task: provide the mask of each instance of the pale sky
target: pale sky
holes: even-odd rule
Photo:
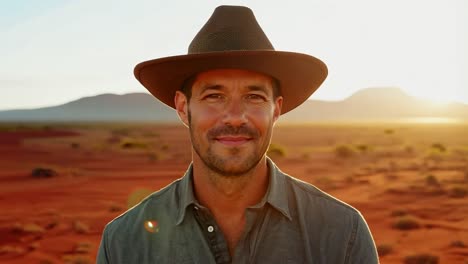
[[[344,99],[360,89],[372,87],[398,87],[411,95],[434,100],[468,102],[468,0],[294,0],[282,1],[263,0],[249,1],[222,1],[208,0],[186,1],[138,0],[134,1],[100,0],[0,0],[0,109],[33,108],[61,104],[86,96],[109,93],[147,92],[133,77],[133,69],[136,64],[143,61],[166,56],[185,54],[189,43],[219,4],[246,5],[252,8],[260,24],[277,50],[292,51],[310,54],[321,59],[329,66],[329,77],[311,99],[334,100]]]

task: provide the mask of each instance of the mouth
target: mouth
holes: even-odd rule
[[[215,141],[216,141],[224,145],[231,146],[239,146],[244,144],[247,143],[253,139],[253,138],[246,136],[217,136],[219,137],[215,137]]]

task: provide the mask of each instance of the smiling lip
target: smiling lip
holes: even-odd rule
[[[225,145],[232,146],[238,146],[243,144],[246,143],[252,139],[253,138],[242,136],[219,136],[221,137],[216,137],[215,140]]]

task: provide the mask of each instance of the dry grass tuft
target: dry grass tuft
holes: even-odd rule
[[[91,252],[94,246],[91,242],[80,242],[76,244],[74,251],[75,253],[86,254]]]
[[[88,233],[90,229],[88,225],[82,221],[76,220],[72,223],[72,227],[74,231],[80,234],[84,234]]]
[[[32,223],[24,224],[24,225],[17,223],[15,223],[12,228],[12,231],[16,233],[21,233],[39,235],[45,233],[45,229],[42,227],[36,224]]]
[[[414,255],[406,256],[404,259],[404,264],[438,264],[439,262],[439,258],[440,257],[429,254],[418,254]]]

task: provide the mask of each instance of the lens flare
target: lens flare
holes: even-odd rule
[[[159,232],[159,227],[157,221],[153,220],[147,220],[149,221],[145,221],[144,226],[146,230],[147,231],[151,233],[155,233]]]

